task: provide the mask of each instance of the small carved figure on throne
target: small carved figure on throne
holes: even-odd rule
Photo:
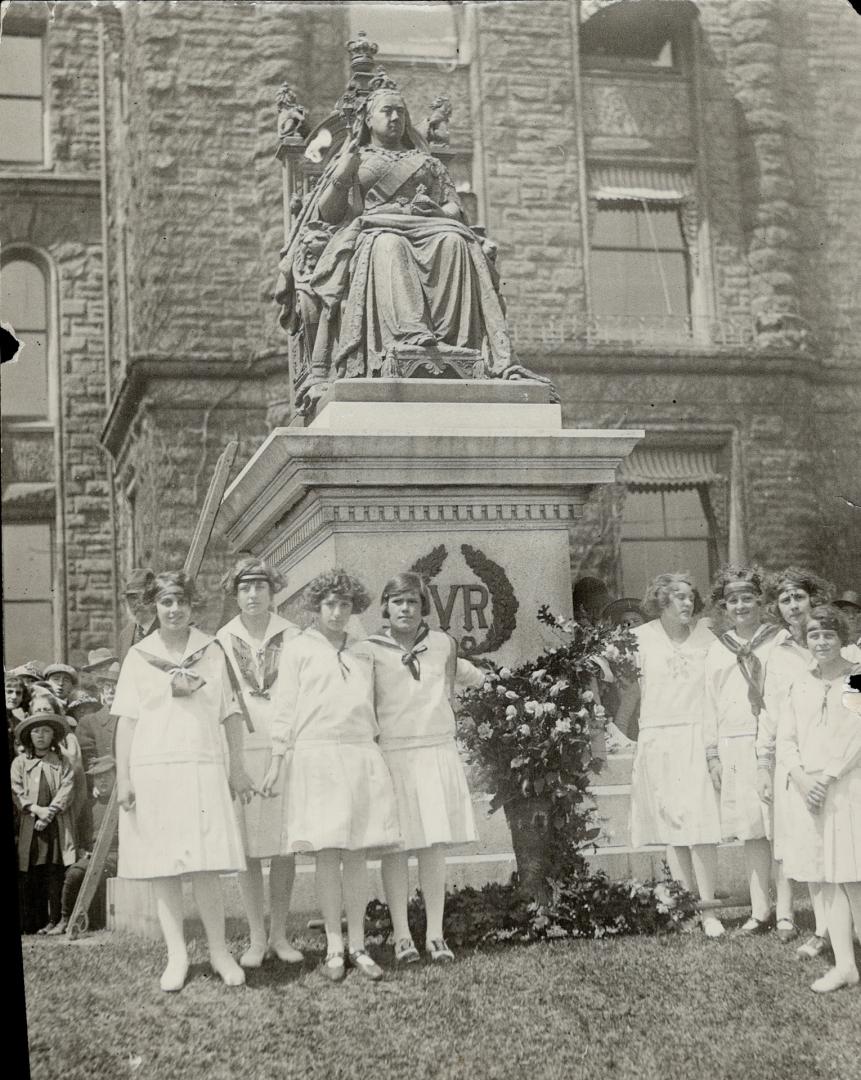
[[[435,147],[447,147],[450,139],[449,124],[452,113],[452,105],[450,99],[444,95],[440,95],[431,102],[429,116],[425,118],[424,125],[425,136],[430,146]]]
[[[282,83],[276,96],[276,101],[278,112],[277,131],[279,142],[283,143],[287,140],[304,138],[308,132],[308,127],[305,108],[299,103],[294,90],[288,83]]]

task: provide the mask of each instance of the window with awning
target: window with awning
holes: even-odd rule
[[[619,478],[626,486],[621,533],[621,566],[624,594],[642,596],[649,581],[661,572],[685,571],[691,574],[703,596],[725,553],[725,533],[727,478],[721,468],[718,449],[662,448],[638,447],[623,463]]]

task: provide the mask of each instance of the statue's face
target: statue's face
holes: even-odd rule
[[[379,94],[374,98],[372,110],[368,113],[367,122],[372,140],[384,146],[395,146],[400,144],[404,135],[406,120],[406,106],[403,98],[395,94]]]

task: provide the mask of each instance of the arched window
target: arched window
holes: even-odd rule
[[[48,292],[45,272],[37,263],[24,257],[13,257],[3,265],[0,274],[0,290],[2,290],[4,322],[12,327],[15,334],[22,344],[15,361],[4,363],[0,377],[0,402],[4,419],[43,420],[50,418],[48,358],[48,335],[49,325]]]

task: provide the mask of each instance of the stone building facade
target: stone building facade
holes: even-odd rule
[[[110,642],[117,626],[120,583],[130,565],[176,566],[183,559],[215,461],[228,440],[238,440],[240,464],[258,447],[291,394],[285,342],[271,298],[285,217],[282,168],[276,159],[276,92],[287,79],[314,123],[329,113],[349,77],[346,41],[363,27],[380,46],[377,61],[402,87],[418,122],[439,93],[453,100],[448,164],[472,216],[498,244],[503,288],[520,361],[558,384],[566,427],[644,427],[648,435],[617,484],[592,496],[570,540],[573,577],[598,577],[610,596],[637,593],[656,566],[688,566],[702,583],[726,557],[812,564],[843,589],[861,584],[860,430],[861,224],[856,195],[861,151],[861,23],[846,0],[551,0],[406,9],[365,5],[168,3],[43,5],[15,0],[5,15],[0,61],[0,107],[31,133],[19,142],[0,137],[0,235],[5,295],[26,347],[3,391],[3,508],[7,659],[82,659],[86,650]],[[208,626],[225,614],[215,587],[229,552],[216,536],[202,570]],[[25,59],[9,68],[1,58],[16,48]]]

